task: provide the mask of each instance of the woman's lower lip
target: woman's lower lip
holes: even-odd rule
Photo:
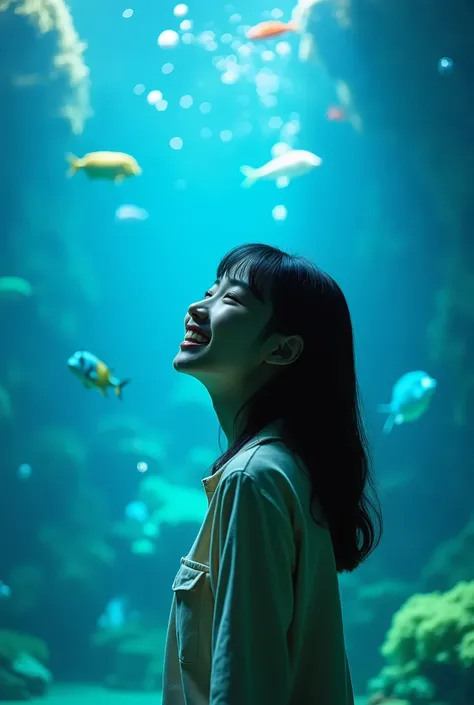
[[[209,343],[200,343],[196,341],[191,339],[192,340],[184,340],[180,345],[181,348],[195,347],[198,346],[205,346]]]

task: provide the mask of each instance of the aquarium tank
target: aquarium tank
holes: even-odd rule
[[[220,256],[236,245],[258,241],[307,257],[334,276],[347,296],[355,328],[358,375],[385,527],[381,544],[359,570],[339,575],[347,650],[357,702],[374,705],[474,705],[474,197],[474,129],[472,99],[474,6],[466,1],[386,0],[119,0],[0,0],[0,196],[2,219],[0,249],[0,701],[141,705],[160,703],[164,644],[175,573],[194,539],[208,506],[201,482],[224,447],[208,392],[192,378],[177,374],[171,365],[182,341],[185,311],[212,285]],[[301,389],[301,404],[314,405]]]

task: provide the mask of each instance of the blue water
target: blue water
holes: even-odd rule
[[[470,452],[466,410],[459,400],[467,384],[437,351],[442,337],[432,320],[444,270],[439,225],[412,158],[381,124],[365,129],[367,93],[355,95],[329,69],[317,51],[308,62],[298,58],[300,35],[289,32],[272,39],[249,42],[247,28],[264,20],[290,20],[293,2],[190,2],[186,12],[167,1],[72,0],[66,25],[61,1],[56,30],[40,36],[24,16],[0,11],[1,55],[8,80],[2,76],[2,230],[0,276],[19,276],[31,284],[31,295],[11,300],[0,292],[0,582],[0,629],[13,630],[18,636],[0,634],[0,700],[6,649],[25,650],[24,634],[40,638],[49,648],[48,660],[38,644],[27,648],[50,669],[55,682],[90,683],[118,690],[159,691],[159,674],[147,681],[147,668],[159,668],[176,564],[194,538],[204,508],[200,480],[219,452],[217,425],[208,396],[195,381],[176,375],[171,365],[182,337],[186,308],[212,285],[218,260],[230,248],[244,242],[261,241],[308,257],[339,280],[350,304],[356,336],[359,378],[386,523],[382,547],[356,574],[341,578],[348,650],[356,692],[362,694],[385,662],[379,651],[394,614],[412,593],[448,588],[472,577],[467,551],[472,492],[467,489]],[[422,418],[384,433],[378,404],[388,404],[395,381],[410,370],[426,370],[438,383],[433,402]],[[68,179],[68,153],[80,157],[95,151],[122,151],[136,159],[143,172],[120,184],[88,178],[82,170]],[[80,349],[92,350],[119,378],[131,378],[121,401],[84,388],[67,369],[67,358]],[[260,167],[286,149],[309,150],[322,160],[321,165],[285,184],[262,180],[244,189],[241,166]],[[61,38],[68,37],[86,74],[75,83],[61,69],[51,70],[54,55],[61,55]],[[360,86],[365,56],[356,61],[341,32],[324,37],[341,66],[356,66]],[[157,38],[167,29],[178,33],[176,46],[162,48]],[[457,62],[449,58],[441,79],[456,75]],[[436,548],[454,537],[457,548],[452,554]],[[73,106],[74,120],[59,115],[64,105]]]

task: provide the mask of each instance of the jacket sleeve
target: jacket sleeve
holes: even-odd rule
[[[212,526],[210,574],[215,603],[212,640],[212,657],[210,705],[288,705],[291,687],[288,642],[288,634],[293,612],[293,583],[294,547],[293,532],[289,516],[283,504],[256,483],[252,476],[240,471],[223,478],[217,489],[215,518]]]

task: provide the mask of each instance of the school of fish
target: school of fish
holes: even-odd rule
[[[424,371],[419,370],[403,374],[394,385],[390,402],[378,405],[379,412],[388,414],[383,430],[386,435],[396,426],[419,419],[428,409],[437,386],[437,381]],[[249,41],[258,41],[273,39],[287,33],[295,33],[299,35],[298,57],[303,63],[315,57],[316,47],[311,28],[317,6],[327,0],[299,0],[292,11],[290,21],[271,20],[260,22],[251,27],[245,35]],[[239,168],[244,178],[242,186],[247,189],[260,181],[274,181],[277,187],[287,186],[290,180],[308,173],[322,164],[322,158],[307,150],[288,148],[284,153],[280,153],[259,167],[244,165]],[[142,170],[136,159],[127,153],[107,151],[98,151],[85,154],[82,158],[68,154],[69,168],[67,175],[71,178],[77,171],[83,171],[89,179],[104,179],[119,184],[128,178],[140,175]],[[121,398],[122,388],[131,380],[115,378],[109,366],[89,350],[79,350],[68,359],[68,367],[86,389],[97,388],[105,397],[109,387],[113,388],[117,397]],[[328,108],[326,116],[329,121],[338,122],[350,121],[356,130],[361,130],[360,118],[353,111],[348,87],[339,81],[336,88],[342,107],[333,105]],[[149,216],[145,210],[129,205],[119,207],[116,213],[116,220],[142,220]]]
[[[308,61],[314,56],[315,46],[310,27],[314,11],[318,4],[327,0],[298,0],[292,12],[291,19],[287,22],[276,20],[270,20],[257,23],[247,31],[246,36],[251,41],[275,39],[288,32],[299,34],[300,38],[298,55],[301,61]],[[116,185],[122,183],[125,179],[142,174],[142,170],[136,159],[128,153],[108,151],[89,152],[80,158],[72,154],[68,155],[69,168],[66,174],[70,177],[79,171],[83,171],[89,179],[100,179],[113,181]],[[241,185],[246,188],[261,180],[274,180],[278,186],[288,185],[291,179],[307,173],[314,167],[321,165],[322,159],[307,150],[290,150],[283,155],[280,155],[258,168],[243,165],[240,170],[246,178]],[[339,121],[343,120],[344,110],[339,113],[328,111],[327,116],[329,120]]]

